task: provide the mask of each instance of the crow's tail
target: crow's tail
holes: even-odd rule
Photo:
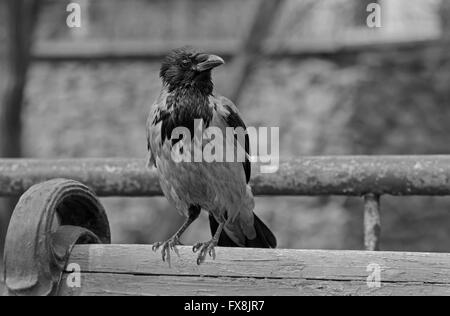
[[[277,244],[276,238],[269,228],[254,214],[254,226],[256,233],[256,238],[250,240],[247,238],[245,238],[244,246],[250,248],[276,248]],[[242,247],[242,244],[240,245],[233,241],[227,234],[224,229],[219,239],[218,246],[227,247]],[[212,235],[214,235],[219,225],[218,223],[211,214],[209,217],[211,231]]]

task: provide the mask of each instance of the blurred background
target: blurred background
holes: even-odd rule
[[[390,154],[450,154],[450,54],[450,1],[444,0],[213,0],[76,0],[0,0],[0,155],[5,157],[59,158],[112,157],[144,158],[146,154],[145,123],[147,113],[160,88],[158,72],[161,59],[168,50],[187,44],[224,57],[227,64],[213,72],[217,91],[236,102],[248,126],[280,126],[280,152],[283,159],[305,155]],[[361,199],[340,197],[262,197],[257,199],[256,211],[276,234],[281,248],[363,249],[363,205]],[[450,198],[384,197],[382,203],[382,250],[450,252]],[[168,238],[184,220],[163,198],[109,198],[103,200],[112,226],[113,243],[150,243]],[[183,237],[188,244],[209,238],[207,220],[205,214]],[[367,4],[377,1],[382,7],[382,28],[367,28]],[[68,28],[66,7],[72,1],[82,7],[81,28]],[[3,199],[0,205],[1,235],[5,233],[13,201]]]

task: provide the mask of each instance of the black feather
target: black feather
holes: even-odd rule
[[[202,55],[202,54],[189,47],[184,47],[178,49],[172,50],[165,58],[162,63],[160,70],[160,76],[164,84],[168,87],[168,91],[172,92],[178,89],[186,89],[195,90],[206,95],[211,95],[214,87],[211,76],[211,71],[207,71],[199,72],[194,69],[193,66],[200,61],[196,58]]]
[[[229,113],[229,114],[225,119],[227,124],[231,127],[236,128],[240,127],[246,130],[247,128],[245,124],[239,115],[239,114],[234,111],[229,105],[225,104],[225,107]],[[244,169],[246,176],[246,178],[247,184],[250,180],[251,174],[251,164],[247,156],[246,157],[245,162],[243,162]],[[248,133],[246,133],[245,136],[245,146],[244,144],[246,154],[250,156],[250,143]],[[237,135],[235,135],[236,140],[237,139]]]
[[[161,130],[161,142],[171,139],[173,130],[178,127],[183,127],[189,130],[191,137],[194,137],[195,127],[195,120],[203,120],[203,128],[209,127],[213,114],[207,105],[202,106],[195,102],[207,102],[207,100],[188,100],[192,98],[188,97],[187,98],[175,106],[174,106],[172,111],[162,110],[160,112],[155,118],[153,124],[157,124],[162,121]],[[175,102],[172,98],[168,98],[166,102],[168,103]],[[181,139],[171,141],[173,141],[172,146]],[[192,105],[183,105],[184,101]]]
[[[173,130],[178,127],[186,127],[190,132],[192,138],[194,136],[195,126],[195,120],[200,118],[203,122],[203,128],[208,128],[214,114],[209,106],[209,97],[212,93],[213,89],[213,85],[210,71],[199,72],[195,71],[193,65],[198,62],[197,58],[200,54],[195,52],[192,48],[186,47],[171,51],[164,60],[160,70],[160,76],[168,90],[169,95],[166,99],[165,110],[161,110],[155,117],[153,124],[157,124],[162,121],[161,130],[161,143],[171,139]],[[179,140],[172,140],[172,145],[174,145]]]
[[[246,238],[245,243],[245,247],[256,248],[276,248],[277,244],[277,241],[275,236],[259,217],[254,214],[254,225],[256,233],[256,238],[252,240]],[[239,247],[226,233],[225,231],[222,231],[218,242],[218,246],[225,247]],[[215,218],[210,213],[209,218],[210,228],[213,236],[217,230],[219,225]]]

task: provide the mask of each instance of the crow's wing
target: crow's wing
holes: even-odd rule
[[[163,88],[158,98],[154,103],[151,108],[147,121],[146,125],[147,139],[147,147],[148,151],[147,164],[150,168],[152,165],[156,167],[156,163],[155,158],[158,152],[161,148],[161,116],[164,111],[165,106],[168,92]]]
[[[276,248],[276,239],[273,234],[261,220],[253,213],[253,209],[249,210],[241,210],[238,221],[227,223],[219,239],[218,245],[226,247],[242,247],[265,248]],[[237,108],[231,101],[224,97],[216,97],[212,103],[215,113],[215,121],[224,125],[235,128],[240,127],[247,131],[247,128],[241,117]],[[238,139],[240,147],[244,148],[247,155],[242,167],[245,174],[245,178],[247,183],[249,182],[251,173],[251,164],[249,159],[250,151],[250,145],[248,133],[245,133],[245,139]],[[210,213],[209,219],[211,232],[214,236],[219,225],[214,213]],[[250,236],[253,230],[254,237]]]
[[[214,102],[215,106],[214,110],[216,115],[222,118],[222,119],[228,127],[239,128],[243,128],[246,132],[247,128],[242,119],[236,106],[228,99],[222,96],[217,96]],[[243,162],[243,166],[247,184],[250,180],[251,174],[251,164],[249,159],[250,151],[250,146],[249,137],[247,133],[245,135],[245,139],[240,138],[235,135],[236,138],[240,146],[244,148],[246,153],[245,162]]]
[[[149,113],[146,125],[147,141],[147,149],[148,153],[146,161],[148,167],[152,166],[156,166],[156,164],[153,152],[152,153],[151,138],[152,133],[151,129],[153,128],[152,124],[153,118],[152,111],[153,113],[153,107],[150,113]]]

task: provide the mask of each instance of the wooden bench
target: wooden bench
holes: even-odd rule
[[[69,288],[66,281],[70,274],[65,274],[60,294],[65,295],[234,295],[257,296],[286,295],[450,295],[450,256],[445,254],[406,253],[398,252],[330,251],[320,250],[291,250],[233,249],[221,248],[217,250],[217,257],[215,261],[209,260],[199,267],[195,263],[195,257],[190,247],[180,248],[180,258],[173,259],[172,269],[162,262],[159,254],[154,254],[149,246],[92,245],[76,247],[68,261],[79,263],[81,267],[81,288]],[[380,270],[381,283],[378,285],[369,278],[378,266]]]
[[[110,231],[106,214],[97,196],[149,196],[161,194],[155,172],[144,168],[143,160],[74,160],[68,161],[0,160],[0,196],[12,196],[23,194],[16,208],[9,227],[4,254],[6,294],[13,295],[430,295],[450,295],[450,254],[364,251],[292,250],[218,248],[216,261],[209,260],[200,266],[196,265],[194,255],[190,247],[180,247],[180,257],[173,258],[171,267],[161,261],[160,254],[152,252],[150,246],[125,245],[110,245]],[[450,195],[450,157],[440,156],[422,157],[310,157],[282,163],[276,174],[255,174],[252,184],[256,195],[345,195],[362,196],[365,200],[365,243],[368,250],[379,249],[380,219],[380,196],[384,194],[403,195]]]

